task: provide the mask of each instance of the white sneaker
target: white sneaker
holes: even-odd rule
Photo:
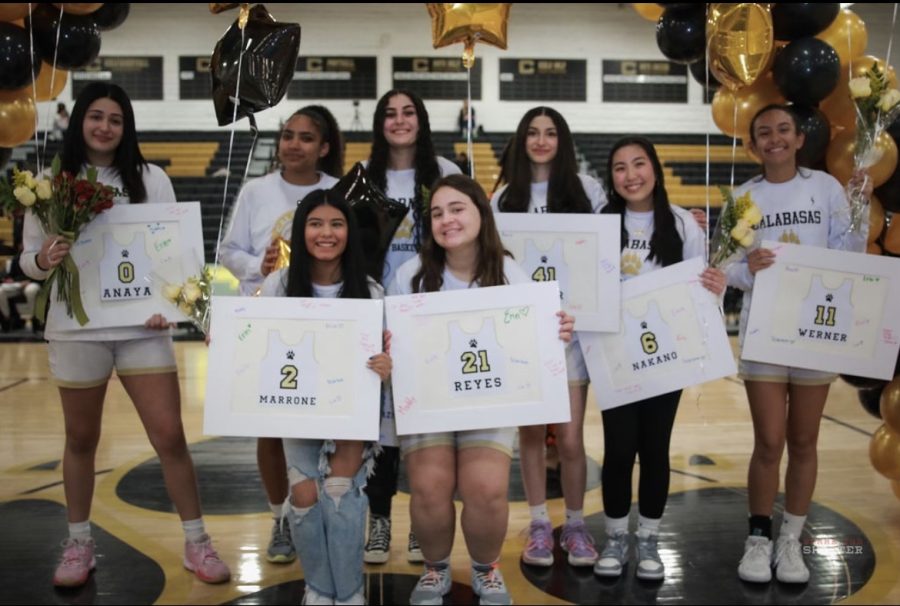
[[[335,600],[334,603],[337,606],[364,606],[366,603],[364,593],[361,591],[355,594],[345,601],[339,600]]]
[[[452,584],[449,566],[439,569],[426,566],[425,572],[418,581],[411,595],[410,600],[410,605],[439,605],[443,604],[443,596],[450,592]]]
[[[306,586],[303,598],[301,604],[311,606],[330,606],[335,604],[334,600],[320,594],[308,586]]]
[[[507,606],[512,604],[511,597],[506,586],[498,565],[495,563],[490,570],[486,572],[472,569],[472,589],[479,597],[479,605],[502,606]]]
[[[773,545],[771,540],[765,537],[757,536],[749,536],[746,540],[744,553],[738,568],[738,573],[741,580],[749,582],[764,583],[771,581],[772,575],[772,557]]]
[[[798,539],[792,535],[782,535],[777,539],[775,551],[776,577],[780,582],[789,583],[806,583],[809,579],[809,571],[803,560],[800,543]]]

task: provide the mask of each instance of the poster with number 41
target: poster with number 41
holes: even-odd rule
[[[741,357],[746,360],[889,380],[893,377],[900,339],[900,259],[775,242],[763,242],[762,246],[774,250],[776,257],[774,265],[756,274],[752,302]]]

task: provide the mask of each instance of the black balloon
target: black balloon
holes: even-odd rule
[[[299,51],[300,39],[300,25],[295,23],[277,23],[261,4],[250,8],[249,18],[244,30],[244,38],[246,45],[242,58],[242,32],[236,20],[217,43],[211,59],[212,95],[219,126],[231,123],[234,118],[234,105],[232,100],[238,95],[237,119],[276,105],[283,97],[292,78]],[[239,60],[241,64],[240,75],[238,71]]]
[[[96,11],[90,14],[90,17],[96,24],[101,31],[108,31],[116,28],[122,24],[129,14],[130,8],[130,3],[104,3],[102,7]]]
[[[363,165],[359,162],[330,189],[343,196],[348,202],[352,209],[362,236],[363,251],[366,256],[367,273],[380,281],[383,275],[384,261],[394,234],[409,210],[406,205],[390,199],[370,181]]]
[[[880,379],[865,377],[841,374],[840,377],[849,384],[859,389],[872,389],[876,387],[880,388],[884,387],[888,382]]]
[[[100,32],[91,15],[80,16],[63,12],[61,20],[59,10],[48,4],[40,4],[33,10],[30,20],[33,27],[36,45],[40,51],[41,56],[46,63],[53,65],[55,60],[57,68],[68,70],[78,69],[87,66],[99,56],[101,44]],[[56,51],[57,31],[59,29],[59,41],[58,52]]]
[[[797,160],[801,165],[812,168],[817,166],[825,156],[830,140],[830,124],[828,119],[821,111],[816,108],[806,106],[794,105],[792,108],[798,120],[798,126],[806,138],[803,146],[797,155]]]
[[[672,61],[685,64],[693,63],[704,57],[705,49],[706,12],[704,3],[687,8],[678,8],[670,7],[666,9],[658,22],[656,31],[657,43],[662,54]]]
[[[885,210],[900,214],[900,168],[898,168],[889,179],[875,190],[875,194]],[[897,145],[900,146],[900,118],[896,118],[893,122],[886,130],[894,140]],[[900,358],[898,358],[898,364],[900,364]]]
[[[883,385],[878,387],[861,389],[858,390],[858,398],[863,408],[870,414],[877,419],[881,419],[880,404],[880,400],[883,389]]]
[[[840,3],[782,3],[773,3],[771,11],[774,31],[774,39],[779,40],[794,40],[809,36],[814,36],[825,30],[834,20],[840,12]]]
[[[777,53],[772,70],[775,82],[782,94],[791,102],[801,105],[815,105],[830,94],[837,84],[840,74],[840,63],[838,55],[830,45],[816,38],[808,37],[791,42]]]
[[[0,27],[0,90],[14,90],[22,88],[31,83],[38,74],[41,68],[40,56],[36,49],[31,52],[28,32],[24,29],[11,23],[1,22]]]
[[[700,60],[694,62],[689,65],[689,69],[694,79],[708,90],[714,91],[721,87],[721,83],[717,80],[711,71],[707,69],[706,61],[705,57]]]

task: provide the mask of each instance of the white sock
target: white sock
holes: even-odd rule
[[[283,504],[281,503],[278,504],[270,503],[269,504],[270,509],[275,520],[280,520],[282,516],[283,508]]]
[[[783,520],[779,536],[783,536],[792,535],[796,540],[800,538],[807,516],[802,514],[802,516],[789,513],[785,509],[783,516]]]
[[[571,524],[581,522],[584,520],[583,509],[579,510],[574,510],[566,509],[566,523]]]
[[[450,567],[450,556],[448,556],[442,560],[434,561],[425,561],[425,569],[431,568],[439,570],[444,570]]]
[[[653,519],[642,516],[639,516],[638,536],[642,538],[646,538],[652,535],[657,535],[659,530],[661,519]]]
[[[493,566],[499,562],[499,557],[492,562],[487,564],[483,564],[478,562],[473,559],[471,561],[472,568],[477,571],[482,572],[489,572]]]
[[[341,497],[345,495],[351,489],[352,483],[352,479],[348,477],[327,477],[323,484],[323,491],[332,498],[335,504],[335,508],[338,509],[340,504]]]
[[[290,506],[295,516],[298,521],[303,519],[308,512],[316,505],[314,504],[308,507],[299,508],[292,505]]]
[[[203,518],[202,517],[194,520],[182,521],[182,525],[185,535],[186,540],[193,543],[202,541],[205,538],[206,534]]]
[[[84,541],[91,539],[91,525],[89,520],[75,523],[68,523],[69,539]]]
[[[533,521],[550,522],[550,520],[546,502],[536,506],[529,506],[530,515],[532,520]]]
[[[627,515],[621,518],[612,518],[608,516],[605,516],[605,527],[607,535],[610,536],[620,533],[628,533],[628,526],[629,518]]]

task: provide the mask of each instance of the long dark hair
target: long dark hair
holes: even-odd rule
[[[325,156],[318,159],[316,168],[327,174],[336,178],[343,176],[343,137],[337,122],[333,115],[324,105],[308,105],[296,111],[285,123],[297,116],[307,116],[313,123],[319,132],[322,142],[329,144],[329,151]]]
[[[592,205],[578,176],[578,165],[575,154],[574,139],[566,121],[560,113],[550,107],[538,106],[528,111],[519,122],[508,160],[503,167],[509,185],[500,197],[498,207],[502,212],[527,212],[531,195],[531,185],[532,181],[531,162],[527,153],[527,137],[529,128],[533,119],[538,116],[547,116],[553,123],[557,132],[558,143],[557,152],[552,162],[547,197],[548,213],[592,213]]]
[[[448,187],[456,190],[470,198],[476,207],[481,217],[481,226],[478,237],[478,260],[473,282],[481,286],[496,286],[508,283],[504,273],[504,256],[508,254],[504,248],[498,232],[488,198],[479,184],[465,175],[453,174],[442,178],[434,183],[432,195],[443,187]],[[430,228],[426,233],[419,253],[420,261],[420,268],[411,281],[412,292],[432,292],[439,291],[443,284],[442,274],[445,266],[446,251],[436,243]]]
[[[61,162],[61,169],[77,175],[88,161],[83,126],[87,110],[94,101],[101,98],[109,98],[120,106],[123,116],[123,134],[114,156],[113,167],[118,173],[131,203],[140,203],[146,201],[147,193],[143,181],[142,172],[148,169],[148,164],[142,155],[138,143],[133,109],[127,93],[119,86],[113,83],[91,82],[84,87],[75,101],[68,126],[64,138]]]
[[[664,173],[654,146],[648,139],[638,136],[623,137],[615,142],[608,155],[606,170],[606,180],[608,191],[608,204],[603,208],[602,213],[616,213],[622,215],[622,248],[627,247],[628,235],[624,219],[627,201],[615,190],[613,172],[613,157],[618,150],[626,146],[633,145],[640,147],[646,152],[654,171],[655,185],[652,193],[653,205],[653,233],[650,239],[650,250],[647,260],[652,262],[655,258],[663,267],[683,261],[683,241],[676,227],[676,217],[671,208],[664,182]]]
[[[432,184],[440,177],[440,169],[435,153],[428,113],[421,98],[412,91],[395,89],[384,94],[377,103],[373,119],[373,141],[367,169],[368,174],[373,183],[385,192],[387,188],[387,172],[390,153],[390,146],[384,134],[387,107],[390,100],[397,95],[405,95],[413,102],[418,120],[418,130],[414,163],[415,173],[415,190],[414,199],[410,201],[415,226],[413,232],[415,243],[418,249],[423,240],[423,235],[431,229],[428,221],[423,220],[426,210],[423,188],[432,188]]]
[[[370,299],[370,295],[365,268],[365,259],[360,241],[360,234],[355,218],[346,200],[341,196],[329,190],[315,190],[307,195],[297,207],[292,224],[290,264],[287,275],[286,293],[288,297],[314,297],[310,269],[315,260],[310,255],[306,246],[305,229],[308,216],[316,208],[323,205],[329,205],[340,211],[347,221],[348,235],[346,247],[341,257],[342,287],[339,298]]]

